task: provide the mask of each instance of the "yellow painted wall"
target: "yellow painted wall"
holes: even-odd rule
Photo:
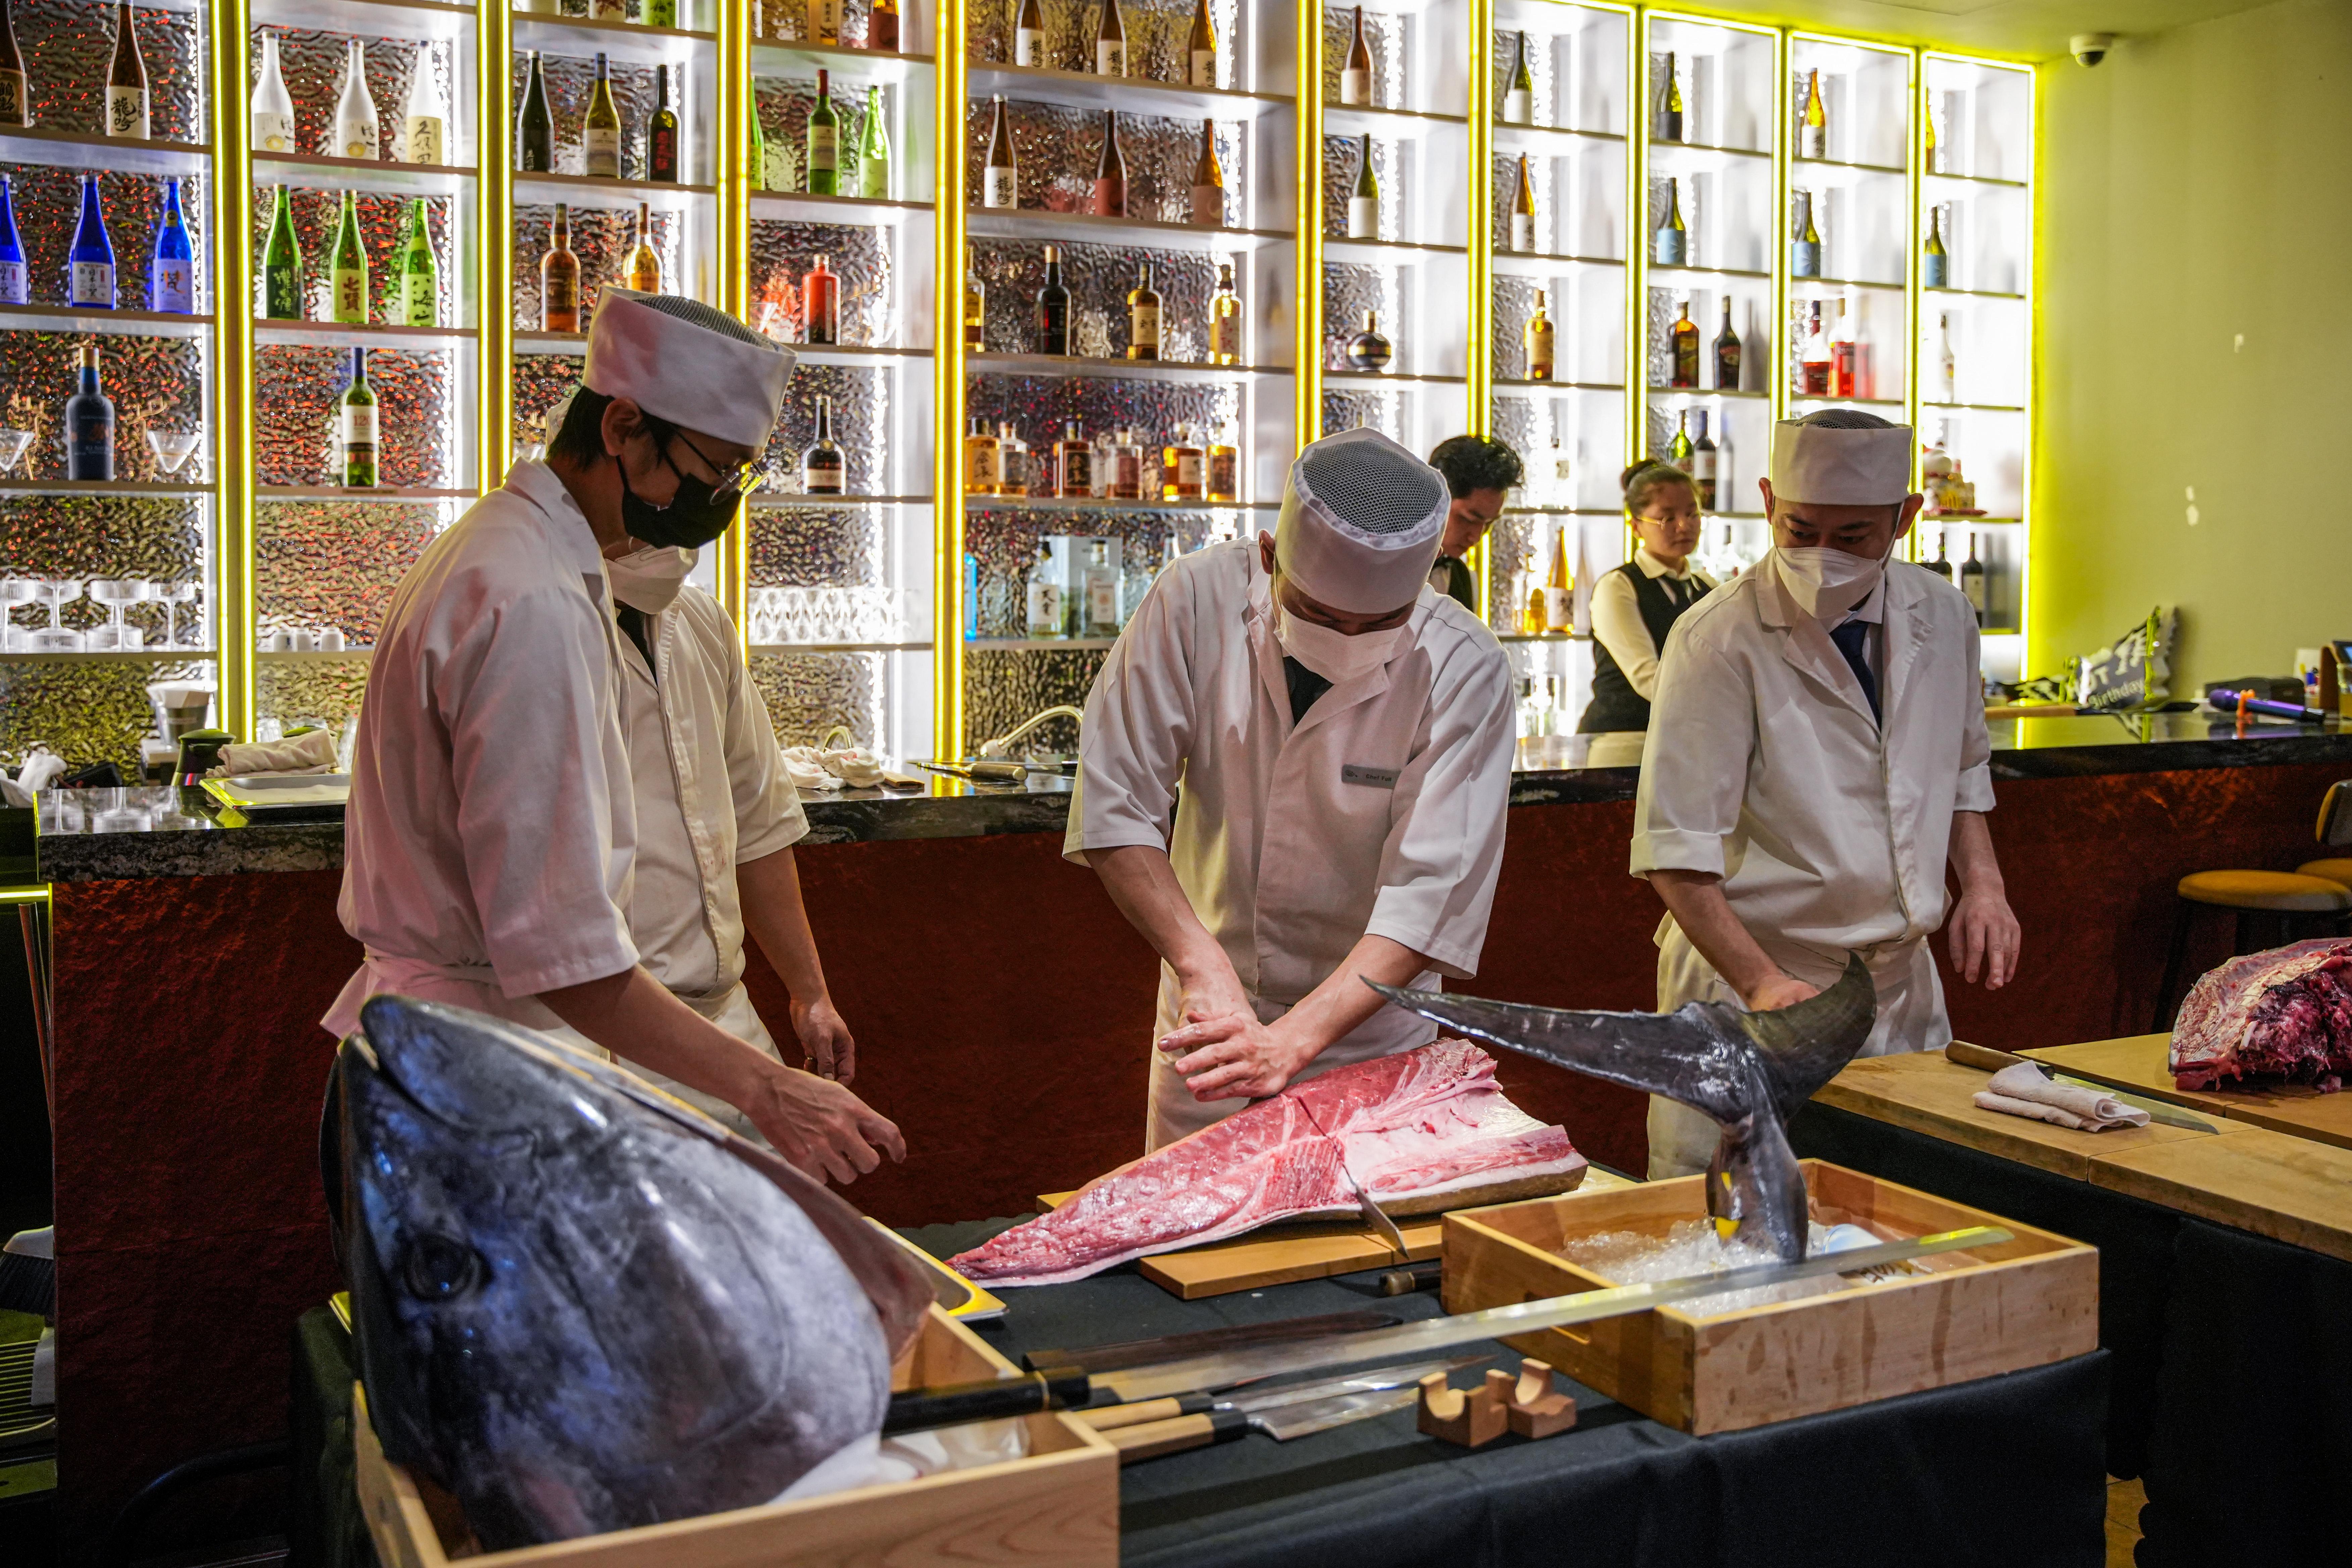
[[[2292,670],[2294,649],[2352,634],[2352,5],[2340,0],[2282,0],[2278,5],[2124,43],[2096,69],[2063,61],[2042,68],[2040,341],[2031,670],[2038,675],[2120,635],[2158,602],[2180,606],[2182,631],[2176,683]]]

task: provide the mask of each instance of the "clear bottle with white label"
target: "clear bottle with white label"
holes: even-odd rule
[[[365,79],[364,45],[356,37],[348,41],[345,79],[335,109],[331,153],[336,156],[373,161],[381,158],[378,111]]]
[[[1123,18],[1118,6],[1118,0],[1103,0],[1095,46],[1095,72],[1099,76],[1122,78],[1127,75],[1128,42]]]
[[[1041,0],[1022,0],[1015,23],[1014,44],[1014,65],[1030,68],[1043,68],[1046,66],[1045,22]]]
[[[1116,637],[1120,628],[1121,595],[1118,571],[1109,563],[1109,540],[1097,539],[1090,542],[1087,563],[1084,572],[1083,635],[1089,637]]]
[[[402,161],[416,165],[441,165],[446,163],[446,105],[437,74],[427,53],[420,47],[415,52],[398,151]]]
[[[992,112],[990,140],[983,170],[982,205],[987,208],[1010,209],[1018,206],[1018,173],[1008,109],[1003,95],[992,95]]]
[[[256,155],[293,155],[298,151],[294,108],[281,68],[278,34],[265,31],[262,36],[262,64],[250,101],[251,149]]]
[[[1025,589],[1025,630],[1030,639],[1058,640],[1065,637],[1065,585],[1055,571],[1051,548],[1041,542],[1036,559],[1028,574]]]

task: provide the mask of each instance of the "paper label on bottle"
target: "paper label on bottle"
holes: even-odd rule
[[[1125,42],[1098,39],[1096,46],[1096,59],[1097,74],[1108,77],[1123,77],[1127,75]]]
[[[1573,589],[1547,585],[1543,590],[1546,630],[1556,632],[1572,629],[1573,618]]]
[[[405,161],[413,164],[439,165],[446,162],[444,146],[445,122],[441,116],[410,115],[405,121]]]
[[[807,131],[807,148],[809,166],[812,173],[838,171],[838,134],[835,127],[812,123]]]
[[[1509,247],[1513,252],[1532,253],[1536,248],[1536,224],[1534,215],[1515,212],[1511,215]]]
[[[1522,89],[1507,91],[1504,101],[1504,121],[1508,123],[1523,125],[1533,124],[1533,95],[1531,89]]]
[[[336,128],[337,152],[344,157],[373,161],[379,157],[380,144],[378,125],[374,121],[338,121]]]
[[[115,305],[115,270],[111,264],[77,261],[69,265],[69,304],[79,306],[100,306],[110,309]]]
[[[1189,83],[1196,87],[1213,88],[1216,87],[1216,51],[1194,48],[1190,51]]]
[[[1964,566],[1960,577],[1960,585],[1966,598],[1979,617],[1983,616],[1987,606],[1986,581],[1982,571],[1969,572]]]
[[[1032,582],[1027,585],[1025,605],[1027,628],[1032,636],[1055,637],[1061,633],[1063,592],[1057,584]]]
[[[378,408],[374,404],[347,405],[341,406],[340,432],[341,440],[346,447],[363,447],[372,450],[378,439]]]
[[[1001,482],[1003,468],[1000,449],[992,445],[968,448],[967,456],[969,486],[975,490],[992,493]]]
[[[109,85],[107,91],[107,134],[116,137],[148,139],[151,133],[147,93],[143,88]]]
[[[1237,499],[1238,453],[1233,447],[1212,448],[1207,469],[1207,489],[1209,499],[1220,500],[1233,500]]]
[[[1655,232],[1654,245],[1654,260],[1655,264],[1664,266],[1680,266],[1685,264],[1686,252],[1686,230],[1661,229]]]
[[[256,110],[252,117],[253,149],[259,153],[283,154],[293,153],[296,145],[295,121],[292,115]]]
[[[347,322],[364,322],[367,318],[367,279],[364,269],[352,268],[336,268],[332,272],[331,287],[332,320]]]
[[[619,177],[622,138],[617,128],[588,128],[583,131],[582,143],[584,173],[591,176]]]
[[[1015,46],[1015,64],[1024,67],[1036,68],[1045,66],[1045,33],[1038,29],[1021,28],[1016,30]]]
[[[159,259],[152,264],[151,275],[151,310],[163,313],[194,313],[194,285],[193,262],[182,259]]]
[[[810,0],[808,14],[814,41],[825,44],[839,44],[842,17],[842,0]]]
[[[1817,243],[1800,240],[1792,243],[1791,260],[1791,275],[1802,278],[1817,278],[1820,271],[1820,248]]]
[[[1375,239],[1379,237],[1378,201],[1374,198],[1351,196],[1349,202],[1347,237],[1350,238]]]
[[[0,303],[17,304],[28,304],[28,269],[26,263],[14,261],[0,261]]]
[[[1147,347],[1156,352],[1161,341],[1161,307],[1155,303],[1137,305],[1131,309],[1130,341],[1137,347]]]
[[[1924,288],[1940,289],[1948,287],[1948,258],[1945,256],[1927,255],[1924,258],[1923,280]]]
[[[805,493],[840,494],[844,489],[844,468],[839,466],[827,467],[803,466],[803,485]]]
[[[990,208],[1014,208],[1017,205],[1017,171],[1011,166],[990,166],[984,173],[983,205]]]
[[[1339,79],[1339,102],[1344,106],[1364,106],[1370,103],[1370,71],[1362,69],[1342,69]]]
[[[1191,214],[1192,224],[1197,226],[1222,227],[1224,220],[1223,205],[1224,192],[1221,185],[1195,184],[1192,187]]]
[[[1815,160],[1826,159],[1826,127],[1808,124],[1801,129],[1800,157]]]
[[[26,122],[27,78],[23,70],[0,70],[0,125],[21,126]]]
[[[1205,453],[1196,450],[1178,452],[1173,468],[1174,482],[1179,491],[1187,495],[1197,495],[1205,482],[1206,473]]]
[[[1118,622],[1118,598],[1117,579],[1107,573],[1089,573],[1087,582],[1087,618],[1091,628],[1108,631],[1116,629]]]
[[[1213,314],[1210,331],[1212,359],[1218,363],[1234,363],[1239,362],[1241,331],[1238,314],[1220,311]]]
[[[412,326],[432,327],[438,324],[436,279],[432,275],[412,272],[402,275],[400,309],[402,323]]]

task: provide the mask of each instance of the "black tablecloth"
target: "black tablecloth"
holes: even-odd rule
[[[2113,1474],[2145,1479],[2140,1567],[2324,1563],[2343,1551],[2342,1500],[2352,1493],[2352,1265],[1857,1114],[1811,1103],[1790,1125],[1798,1153],[1829,1160],[2088,1242],[2101,1249],[2101,1343],[2114,1357],[2105,1445]]]

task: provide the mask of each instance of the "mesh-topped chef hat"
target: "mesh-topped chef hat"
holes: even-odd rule
[[[1833,408],[1818,411],[1801,419],[1780,421],[1774,428],[1769,479],[1775,500],[1827,505],[1884,505],[1903,501],[1909,493],[1913,430],[1862,410]]]
[[[1450,505],[1450,492],[1440,472],[1372,428],[1360,428],[1318,440],[1300,452],[1291,469],[1275,534],[1278,569],[1308,596],[1331,609],[1351,615],[1380,616],[1412,602],[1425,584]]]
[[[600,395],[628,398],[648,413],[685,429],[755,448],[764,447],[779,416],[783,393],[797,357],[725,313],[695,300],[606,286],[591,324],[583,383]]]

